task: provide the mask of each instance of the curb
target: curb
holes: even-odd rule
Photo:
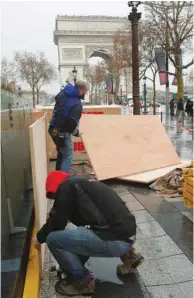
[[[25,283],[24,285],[23,298],[39,298],[40,280],[40,274],[39,257],[38,252],[34,246],[34,244],[32,240],[33,238],[36,234],[36,228],[34,225],[33,232],[31,242],[30,251],[27,268]]]

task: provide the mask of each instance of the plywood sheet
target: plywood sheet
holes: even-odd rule
[[[121,113],[121,106],[95,106],[89,105],[91,106],[83,106],[83,114],[93,114],[97,116],[104,114],[116,114],[120,115]],[[74,162],[77,161],[88,161],[89,159],[88,155],[84,147],[84,145],[80,137],[72,137],[73,145],[73,158]],[[34,111],[32,115],[34,121],[38,120],[39,118],[43,116],[46,111],[47,115],[47,122],[48,124],[51,119],[53,110],[53,106],[49,108],[45,108],[43,106],[42,109],[38,108],[39,109],[34,109]],[[57,158],[57,154],[56,147],[52,140],[52,139],[48,133],[47,131],[47,149],[48,158],[51,159],[55,159]]]
[[[34,123],[29,127],[30,141],[31,156],[32,172],[33,183],[34,195],[35,217],[37,230],[39,230],[46,221],[47,213],[47,200],[45,196],[45,183],[47,175],[47,164],[46,141],[46,135],[45,137],[46,129],[45,125],[46,123],[46,115]],[[41,273],[43,272],[44,264],[45,245],[41,245],[40,262],[41,269]]]
[[[147,171],[174,165],[180,164],[181,162],[163,126],[157,116],[147,115],[137,116],[111,115],[104,115],[96,117],[91,115],[83,115],[80,124],[80,128],[81,136],[90,159],[93,168],[98,179],[103,180],[118,177],[131,175]]]
[[[143,183],[147,184],[152,182],[164,176],[176,168],[181,168],[185,167],[190,166],[191,162],[190,160],[181,160],[181,163],[177,165],[175,165],[168,167],[157,169],[152,171],[148,171],[143,173],[141,173],[134,175],[122,177],[119,177],[118,179],[126,181],[134,182]]]

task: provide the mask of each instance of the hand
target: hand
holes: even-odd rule
[[[38,241],[36,237],[33,238],[34,245],[37,250],[40,250],[41,245]]]

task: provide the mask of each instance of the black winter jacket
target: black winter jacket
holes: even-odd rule
[[[61,230],[65,229],[68,220],[77,226],[90,226],[90,229],[94,231],[102,240],[120,240],[127,241],[132,236],[136,234],[136,223],[134,215],[130,213],[130,212],[120,197],[109,186],[97,181],[90,182],[87,178],[71,177],[61,184],[57,192],[53,207],[50,212],[49,217],[46,223],[37,234],[37,238],[40,243],[45,243],[48,235],[53,231]]]

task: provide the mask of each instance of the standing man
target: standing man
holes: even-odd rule
[[[69,173],[69,171],[73,161],[73,150],[72,135],[79,136],[79,130],[78,126],[82,113],[82,106],[81,99],[85,99],[84,98],[88,91],[88,87],[85,81],[77,81],[75,86],[69,83],[59,92],[55,98],[56,102],[53,113],[49,128],[49,133],[51,137],[57,148],[58,153],[57,156],[56,170],[60,170]]]
[[[170,115],[173,116],[174,116],[175,105],[173,97],[170,101]]]
[[[66,278],[58,281],[55,286],[55,290],[60,294],[65,296],[92,295],[95,289],[95,280],[84,265],[90,257],[108,257],[106,258],[120,257],[122,262],[117,268],[118,274],[127,275],[133,272],[144,260],[141,254],[135,252],[133,246],[136,236],[136,221],[134,216],[128,209],[125,204],[116,192],[106,185],[98,181],[91,181],[86,178],[83,178],[74,176],[69,178],[69,174],[59,171],[53,171],[48,175],[46,183],[46,196],[50,199],[54,199],[54,204],[46,223],[38,232],[35,240],[35,247],[38,249],[42,243],[47,243],[49,249],[59,264],[61,269],[67,274]],[[78,227],[72,230],[65,230],[68,220]]]
[[[185,110],[188,116],[193,117],[193,101],[190,99],[188,99],[185,107]]]

